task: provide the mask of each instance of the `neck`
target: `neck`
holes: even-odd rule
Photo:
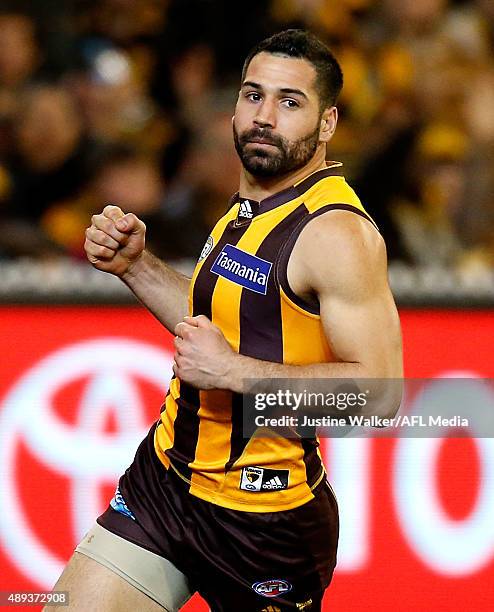
[[[249,198],[256,201],[260,201],[297,183],[316,171],[326,168],[325,153],[326,146],[319,148],[313,158],[303,167],[284,175],[264,178],[254,176],[243,168],[240,175],[239,192],[242,197]]]

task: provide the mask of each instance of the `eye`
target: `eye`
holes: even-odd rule
[[[296,100],[292,99],[285,99],[281,101],[282,105],[286,107],[291,109],[293,108],[297,108],[300,106],[299,104]]]
[[[257,92],[248,92],[245,94],[245,98],[253,102],[257,102],[261,100],[261,95]]]

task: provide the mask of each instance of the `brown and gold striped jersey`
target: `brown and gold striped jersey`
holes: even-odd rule
[[[219,327],[232,348],[241,354],[262,360],[288,364],[307,364],[333,361],[329,339],[325,337],[316,303],[307,303],[294,294],[287,281],[287,264],[292,249],[301,231],[310,220],[333,209],[348,210],[370,219],[355,193],[340,174],[341,163],[332,162],[327,168],[314,173],[295,185],[259,202],[245,199],[236,194],[230,209],[216,224],[197,263],[190,286],[190,312],[193,316],[204,314]],[[155,432],[155,451],[164,465],[175,470],[190,486],[190,493],[227,508],[258,512],[278,511],[298,507],[313,498],[312,491],[325,475],[317,439],[288,438],[278,435],[243,438],[242,395],[223,390],[201,391],[173,377]],[[254,484],[250,487],[244,486],[249,480]]]

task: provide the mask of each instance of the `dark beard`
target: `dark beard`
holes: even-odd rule
[[[290,141],[279,135],[271,133],[267,128],[254,128],[239,135],[233,125],[234,141],[236,150],[244,167],[251,175],[262,178],[266,178],[285,175],[306,165],[312,158],[316,152],[319,140],[319,127],[306,136],[296,141]],[[249,141],[254,138],[262,139],[276,147],[269,151],[260,147],[256,148],[255,143],[249,144],[249,151],[246,147]]]

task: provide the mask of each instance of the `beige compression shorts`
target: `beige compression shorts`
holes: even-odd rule
[[[171,563],[162,557],[130,542],[95,523],[80,543],[75,550],[93,559],[111,570],[159,604],[168,612],[178,612],[193,594],[186,577]]]

